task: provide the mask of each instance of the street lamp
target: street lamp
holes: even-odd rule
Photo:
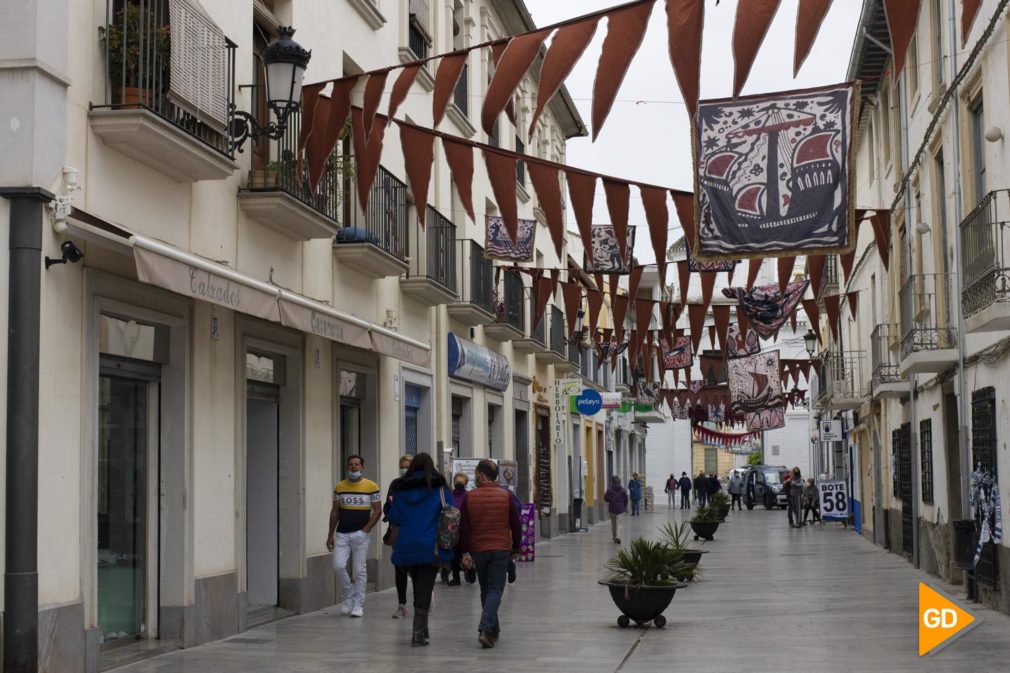
[[[817,348],[817,338],[813,331],[808,329],[808,332],[804,336],[805,348],[811,358],[813,358]]]
[[[266,74],[266,102],[276,117],[276,122],[261,123],[248,112],[236,110],[232,104],[232,118],[230,129],[235,148],[241,152],[241,145],[249,138],[267,137],[276,140],[282,137],[287,128],[288,116],[299,107],[303,77],[312,53],[291,39],[295,31],[290,25],[278,28],[279,36],[263,51],[262,60]]]

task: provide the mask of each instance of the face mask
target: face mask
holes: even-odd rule
[[[362,476],[362,472],[358,471],[348,471],[347,475],[350,479],[355,480],[360,479]]]
[[[456,490],[460,491],[465,490],[466,486],[466,484],[461,482],[457,482],[454,486]]]
[[[407,473],[407,468],[400,468],[399,472],[400,476],[405,476]]]

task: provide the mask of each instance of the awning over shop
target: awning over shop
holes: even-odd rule
[[[258,317],[344,344],[396,358],[421,367],[429,368],[431,349],[429,345],[298,294],[285,290],[219,263],[182,250],[169,244],[137,234],[75,208],[70,218],[75,231],[95,240],[118,241],[132,249],[139,280],[199,300],[210,302],[239,312]]]

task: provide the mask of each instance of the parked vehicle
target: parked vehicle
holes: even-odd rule
[[[772,509],[777,506],[785,509],[788,505],[788,499],[782,488],[783,481],[788,473],[788,468],[784,466],[757,465],[749,467],[744,477],[744,493],[743,500],[749,511],[759,504],[764,505],[766,509]]]

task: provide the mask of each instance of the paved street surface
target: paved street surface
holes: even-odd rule
[[[479,603],[477,586],[436,587],[430,648],[410,648],[410,620],[392,620],[396,593],[391,590],[367,597],[365,619],[343,618],[335,608],[262,626],[224,641],[163,656],[122,669],[131,673],[303,673],[328,671],[343,673],[480,673],[486,671],[668,673],[673,670],[703,673],[820,672],[971,672],[1001,669],[1010,658],[1010,617],[960,600],[960,588],[949,587],[837,525],[788,529],[785,511],[734,512],[706,548],[701,580],[677,594],[667,613],[667,628],[618,628],[617,612],[605,588],[595,584],[615,547],[609,539],[609,525],[541,544],[535,564],[520,564],[518,582],[507,590],[502,613],[502,639],[494,650],[482,651],[476,639]],[[917,657],[917,585],[922,580],[945,592],[982,621],[979,626],[931,658]],[[625,543],[635,535],[656,535],[656,528],[680,513],[662,509],[625,522],[622,534]]]

